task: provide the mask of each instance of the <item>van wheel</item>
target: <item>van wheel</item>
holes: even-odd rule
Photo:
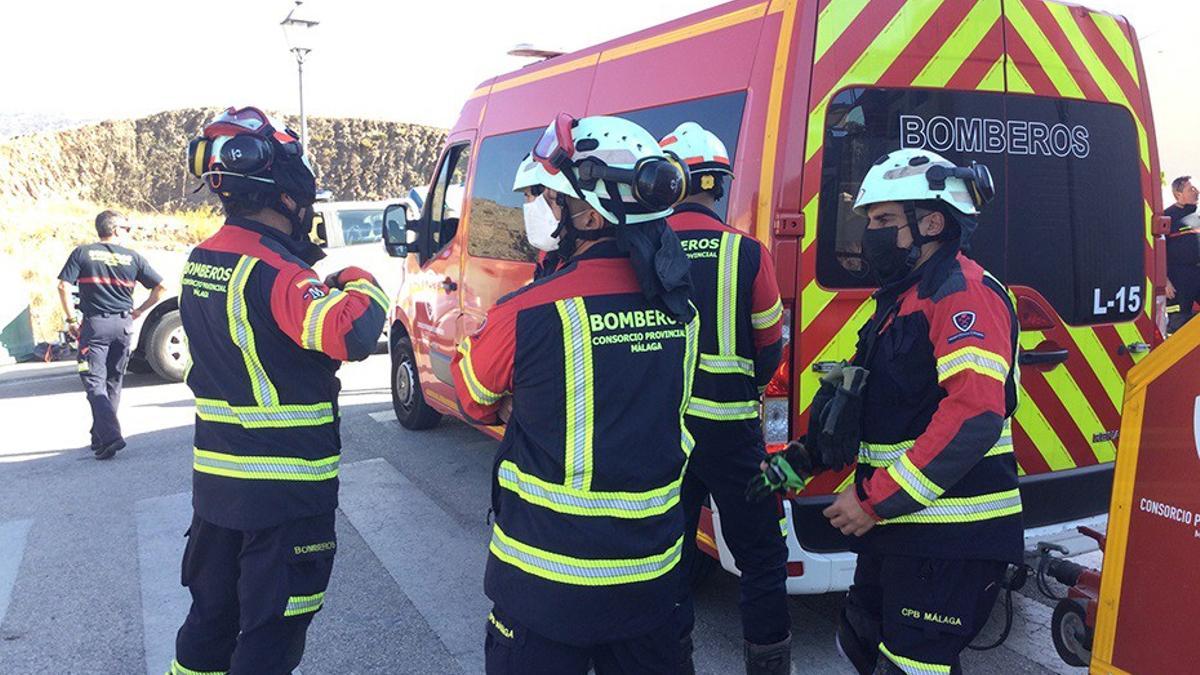
[[[410,337],[403,337],[396,340],[392,364],[392,395],[394,412],[401,425],[410,430],[424,430],[434,427],[440,422],[442,415],[427,404],[422,393]]]
[[[171,382],[183,381],[189,357],[187,342],[182,323],[180,312],[175,309],[164,314],[151,331],[149,342],[144,351],[148,365],[162,378]]]

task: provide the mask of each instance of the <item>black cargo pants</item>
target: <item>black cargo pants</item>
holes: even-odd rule
[[[703,498],[710,495],[719,510],[723,534],[741,574],[739,582],[739,601],[744,639],[752,644],[767,645],[783,641],[790,633],[791,619],[788,611],[786,590],[788,549],[778,498],[749,502],[745,498],[746,485],[760,473],[760,464],[767,458],[762,442],[746,442],[747,433],[730,433],[730,427],[740,423],[711,421],[688,416],[687,425],[696,443],[689,460],[681,492],[681,503],[687,523],[681,566],[685,571],[681,601],[681,640],[690,635],[694,622],[694,609],[687,580],[697,555],[704,555],[694,545]]]
[[[176,635],[176,655],[169,674],[226,673],[233,675],[284,675],[299,666],[305,649],[306,631],[315,613],[321,609],[336,554],[335,513],[331,513],[296,520],[263,530],[244,531],[220,527],[194,515],[182,564],[182,584],[188,588],[193,600],[188,616]]]
[[[77,367],[92,411],[91,446],[94,450],[123,438],[117,415],[125,371],[128,365],[133,339],[132,319],[128,312],[116,314],[103,314],[84,317],[80,328],[78,360]]]

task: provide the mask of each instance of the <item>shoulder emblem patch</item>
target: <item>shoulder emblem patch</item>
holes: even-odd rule
[[[971,311],[960,311],[952,316],[952,321],[958,332],[950,336],[947,340],[950,344],[966,338],[977,338],[981,339],[985,337],[983,333],[973,330],[977,317],[975,312]]]
[[[310,286],[303,294],[304,297],[310,300],[316,300],[325,296],[326,294],[319,286]]]

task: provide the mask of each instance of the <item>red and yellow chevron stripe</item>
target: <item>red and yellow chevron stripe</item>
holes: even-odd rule
[[[813,56],[802,199],[807,228],[801,243],[798,369],[795,373],[801,429],[807,424],[807,409],[818,386],[814,363],[845,358],[852,352],[858,329],[873,311],[873,303],[864,292],[832,292],[816,282],[816,230],[826,109],[834,94],[848,86],[913,87],[1020,93],[1114,103],[1131,112],[1138,130],[1146,217],[1147,271],[1152,262],[1153,167],[1157,166],[1141,69],[1128,26],[1111,16],[1044,0],[880,0],[820,0]],[[1123,379],[1135,360],[1122,347],[1135,342],[1153,342],[1157,337],[1151,318],[1152,302],[1147,302],[1146,311],[1133,323],[1087,327],[1070,327],[1022,334],[1021,346],[1028,349],[1050,339],[1075,355],[1063,366],[1044,372],[1027,369],[1022,373],[1023,398],[1013,427],[1017,456],[1023,472],[1040,473],[1112,461],[1116,453],[1112,440],[1096,434],[1118,428]],[[809,490],[828,491],[849,484],[847,475],[820,477]]]

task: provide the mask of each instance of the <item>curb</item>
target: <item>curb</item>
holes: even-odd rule
[[[0,384],[15,384],[25,382],[34,381],[74,374],[76,370],[76,364],[73,360],[68,362],[55,362],[47,364],[39,363],[24,363],[4,366],[0,366]]]

